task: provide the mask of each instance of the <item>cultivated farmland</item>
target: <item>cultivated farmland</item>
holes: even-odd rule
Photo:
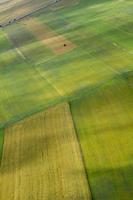
[[[82,149],[86,167],[94,199],[107,200],[128,200],[132,199],[133,193],[133,178],[133,165],[132,167],[133,162],[132,158],[133,152],[133,109],[132,105],[133,99],[133,88],[131,87],[133,84],[133,79],[129,74],[125,74],[125,77],[116,77],[106,85],[106,84],[90,95],[82,99],[75,101],[71,103],[71,107],[75,124],[79,139]]]
[[[47,47],[53,51],[53,53],[58,55],[69,52],[70,51],[74,48],[77,47],[69,41],[64,37],[60,35],[55,34],[49,27],[39,24],[39,23],[36,19],[32,18],[31,20],[26,20],[26,23],[24,20],[25,25],[33,32],[36,37],[44,43]],[[67,46],[64,46],[65,45]]]
[[[58,1],[52,0],[11,0],[1,0],[0,3],[0,160],[2,157],[0,169],[0,200],[61,200],[82,200],[86,199],[101,200],[131,200],[133,195],[132,190],[133,186],[132,175],[133,168],[132,166],[133,144],[132,140],[133,126],[132,108],[133,96],[133,1],[125,0],[62,0]],[[68,104],[70,104],[71,114]],[[74,125],[72,121],[73,116]]]
[[[2,29],[2,36],[0,42],[2,45],[2,53],[0,56],[0,87],[3,87],[0,91],[0,123],[1,127],[12,122],[31,114],[44,109],[49,106],[65,100],[77,98],[77,90],[82,96],[82,91],[86,88],[94,87],[98,84],[109,79],[116,74],[120,74],[126,71],[132,71],[132,61],[133,63],[131,43],[132,45],[132,14],[129,9],[133,6],[132,1],[126,1],[124,5],[122,1],[106,1],[98,4],[95,2],[85,1],[79,2],[78,0],[76,4],[55,10],[57,11],[47,10],[35,13],[34,16],[27,18]],[[60,55],[52,51],[57,48],[58,52],[62,52],[62,49],[67,49]],[[36,23],[41,29],[41,33],[37,32]],[[61,38],[61,42],[57,42],[58,36]],[[64,47],[64,41],[68,46]],[[115,16],[116,12],[118,14],[117,19]],[[36,24],[33,24],[33,19]],[[23,106],[19,106],[23,103]]]
[[[65,103],[38,114],[27,119],[10,127],[5,130],[5,140],[3,156],[0,172],[0,199],[3,200],[9,199],[12,200],[16,199],[29,200],[35,199],[40,200],[56,199],[59,200],[65,199],[64,200],[72,199],[79,200],[86,200],[90,199],[90,194],[88,185],[81,157],[80,151],[75,132],[68,104]]]
[[[3,24],[7,24],[7,22],[11,22],[10,23],[15,20],[16,20],[21,17],[28,14],[41,7],[46,6],[52,2],[54,1],[50,0],[37,0],[39,1],[31,0],[23,0],[25,1],[19,0],[13,0],[11,1],[6,1],[2,3],[0,1],[0,23]]]

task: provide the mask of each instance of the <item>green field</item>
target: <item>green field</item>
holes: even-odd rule
[[[71,102],[71,108],[80,144],[81,144],[83,154],[92,192],[94,199],[107,200],[128,200],[132,199],[133,193],[133,181],[132,177],[133,173],[133,161],[132,157],[133,153],[133,114],[132,116],[133,110],[132,104],[133,100],[133,88],[131,87],[133,84],[133,75],[131,78],[129,73],[124,77],[117,77],[90,95],[86,95],[85,98],[75,101]]]
[[[132,113],[133,91],[133,2],[130,0],[62,0],[55,5],[50,6],[46,9],[38,11],[30,16],[10,24],[9,26],[0,27],[0,158],[2,154],[4,133],[3,130],[34,114],[45,110],[52,106],[66,102],[70,103],[72,114],[80,145],[90,187],[94,200],[131,200],[133,183],[132,178],[132,163],[133,147],[132,137],[133,129],[132,125],[133,121]],[[41,0],[37,1],[33,0],[17,0],[7,1],[2,0],[0,3],[0,24],[7,24],[10,20],[17,19],[43,5],[46,5],[54,0]],[[67,123],[63,122],[66,128]]]
[[[61,55],[56,55],[44,44],[34,34],[33,30],[30,31],[26,24],[26,20],[16,23],[4,28],[1,32],[0,41],[0,45],[2,45],[0,57],[0,125],[1,127],[11,122],[38,111],[50,105],[68,98],[75,98],[75,92],[82,90],[87,87],[94,87],[102,81],[106,81],[115,74],[123,73],[123,71],[128,71],[132,70],[132,50],[131,46],[132,42],[132,26],[133,22],[132,17],[132,13],[130,10],[133,5],[132,1],[125,1],[124,5],[122,1],[105,1],[101,3],[94,2],[86,0],[88,1],[83,1],[78,4],[54,11],[50,9],[47,11],[35,14],[34,17],[42,26],[46,25],[52,29],[55,34],[63,36],[76,45],[76,48],[69,52]],[[118,13],[116,18],[114,15]]]

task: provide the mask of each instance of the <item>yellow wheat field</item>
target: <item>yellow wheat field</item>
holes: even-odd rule
[[[62,104],[43,112],[35,115],[6,129],[5,132],[5,138],[4,149],[0,172],[0,200],[86,200],[90,199],[89,189],[81,156],[80,151],[75,132],[68,104]]]

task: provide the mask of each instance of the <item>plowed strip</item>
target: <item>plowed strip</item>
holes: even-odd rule
[[[90,196],[87,182],[79,148],[72,122],[71,115],[69,109],[68,104],[62,104],[46,111],[29,118],[26,120],[11,127],[6,129],[5,136],[4,152],[2,161],[0,179],[0,200],[88,200]]]
[[[30,31],[32,31],[35,36],[40,40],[49,48],[56,54],[62,54],[70,51],[76,47],[77,46],[70,41],[68,40],[63,36],[62,35],[58,35],[51,29],[47,26],[46,25],[42,25],[37,19],[33,18],[32,19],[26,20],[25,19],[25,24]]]

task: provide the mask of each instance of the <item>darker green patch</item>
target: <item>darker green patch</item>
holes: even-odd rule
[[[121,70],[121,73],[113,76],[94,85],[87,86],[79,89],[80,90],[76,90],[73,94],[74,98],[72,98],[70,102],[73,103],[80,103],[83,98],[83,101],[86,97],[87,99],[94,95],[96,95],[98,99],[99,97],[99,90],[105,91],[109,91],[108,90],[109,87],[113,89],[118,85],[119,85],[119,88],[123,88],[128,86],[129,93],[133,94],[132,93],[132,89],[133,90],[132,86],[133,80],[133,71],[128,71],[122,72]],[[76,102],[75,100],[76,98]]]
[[[133,165],[127,165],[127,166],[115,168],[105,169],[94,171],[93,171],[89,174],[91,177],[91,183],[93,195],[94,199],[104,200],[105,199],[119,199],[121,198],[122,200],[127,199],[132,199],[133,193],[133,189],[132,191],[133,186],[133,182],[131,177],[133,176]]]
[[[9,38],[9,39],[14,46],[17,47],[21,47],[25,45],[30,44],[33,42],[37,41],[33,34],[25,28],[25,24],[23,22],[23,25],[19,24],[20,25],[16,24],[15,24],[11,26],[6,28],[5,30]]]
[[[133,85],[133,71],[124,71],[120,74],[115,76],[107,82],[102,82],[104,83],[96,87],[89,88],[85,88],[80,92],[83,92],[79,99],[73,100],[70,104],[73,118],[82,151],[88,178],[94,200],[117,200],[119,199],[124,200],[128,200],[132,199],[133,193],[132,189],[133,187],[133,170],[132,157],[133,151],[132,144],[132,132],[133,128],[132,124],[132,117]]]

